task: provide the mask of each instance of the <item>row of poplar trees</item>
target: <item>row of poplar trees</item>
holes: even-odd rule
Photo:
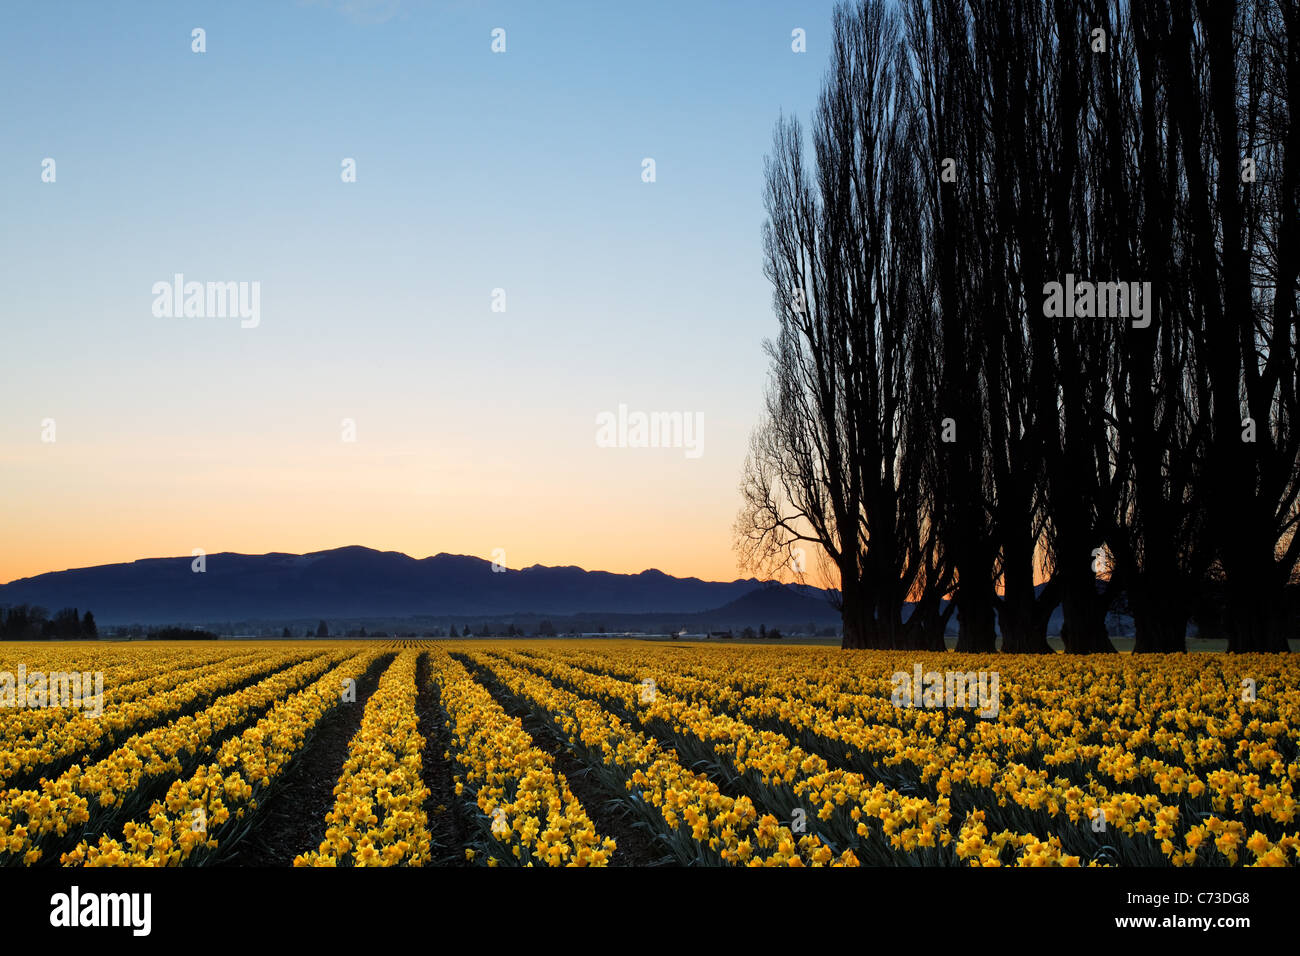
[[[1137,652],[1184,651],[1189,624],[1216,619],[1232,651],[1284,651],[1295,624],[1300,478],[1300,232],[1300,146],[1290,113],[1300,102],[1300,8],[1296,0],[862,0],[836,9],[829,69],[809,125],[781,118],[766,165],[764,252],[781,328],[765,345],[772,364],[764,420],[751,439],[736,535],[744,564],[770,571],[811,551],[839,590],[845,647],[942,649],[949,618],[956,615],[959,650],[1046,651],[1049,618],[1060,608],[1063,646],[1072,653],[1112,651],[1107,615],[1119,605],[1133,616]],[[1093,281],[1151,282],[1150,320],[1045,317],[1044,286],[1069,275]]]

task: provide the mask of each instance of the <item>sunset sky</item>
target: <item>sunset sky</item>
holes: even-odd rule
[[[777,330],[761,256],[763,158],[780,112],[807,118],[826,67],[831,2],[652,3],[266,2],[5,5],[0,11],[0,81],[6,94],[0,133],[0,270],[5,302],[0,324],[0,582],[53,570],[204,551],[310,551],[355,544],[413,554],[505,552],[508,567],[553,564],[729,579],[740,576],[731,536],[748,433],[758,421],[767,368],[760,343]],[[260,283],[259,324],[243,329],[239,317],[156,317],[153,287],[179,273],[188,281]],[[598,447],[596,418],[623,405],[635,412],[683,412],[703,421],[699,457],[682,448]],[[807,53],[791,52],[793,29],[807,31]],[[343,159],[356,160],[356,183],[341,182]],[[490,51],[496,27],[506,30],[506,53]],[[192,52],[193,28],[205,30],[206,53]],[[642,182],[643,158],[654,159],[656,182]],[[55,160],[55,182],[42,182],[44,159]],[[505,312],[493,312],[493,289],[505,290]],[[355,442],[343,441],[343,419],[355,422]]]

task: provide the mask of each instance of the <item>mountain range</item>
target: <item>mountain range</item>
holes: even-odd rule
[[[193,571],[191,557],[160,558],[47,573],[0,585],[0,606],[23,604],[90,609],[101,624],[206,624],[210,622],[399,619],[504,619],[511,616],[597,618],[611,628],[692,625],[700,627],[837,626],[839,618],[822,589],[748,579],[720,582],[675,577],[653,569],[633,575],[536,565],[520,569],[495,570],[491,562],[475,557],[442,553],[419,560],[402,553],[353,546],[305,554],[275,553],[259,555],[220,553],[205,556],[203,572]]]

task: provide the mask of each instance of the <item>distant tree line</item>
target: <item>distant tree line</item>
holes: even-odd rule
[[[1047,652],[1047,621],[1060,608],[1063,646],[1072,653],[1113,651],[1105,619],[1121,591],[1134,620],[1136,651],[1183,651],[1189,620],[1211,622],[1233,651],[1284,651],[1296,630],[1300,495],[1300,136],[1290,118],[1300,104],[1300,6],[1293,0],[862,0],[836,10],[829,74],[810,124],[780,119],[766,171],[765,267],[781,326],[767,348],[772,367],[764,420],[751,439],[736,539],[744,562],[760,570],[802,565],[807,550],[838,589],[845,647],[943,649],[948,619],[956,614],[959,650],[1013,652]]]
[[[93,614],[88,609],[82,616],[76,608],[64,608],[50,617],[47,609],[39,606],[22,604],[0,609],[0,640],[9,641],[32,640],[66,640],[99,639],[98,629]]]
[[[100,636],[93,614],[89,611],[82,614],[75,608],[64,608],[51,617],[46,608],[24,604],[11,607],[0,607],[0,641],[17,640],[63,640],[96,639]],[[560,633],[549,619],[542,619],[532,631],[510,622],[504,626],[485,623],[475,629],[468,624],[461,630],[454,624],[417,631],[369,633],[365,627],[351,628],[338,635],[353,638],[393,637],[398,638],[486,637],[555,637]],[[221,637],[213,631],[185,626],[148,626],[136,624],[109,627],[108,632],[112,637],[153,640],[217,640]],[[289,626],[281,627],[281,638],[327,638],[331,636],[327,622],[323,618],[315,628],[306,628],[299,635]],[[780,631],[760,625],[758,632],[746,627],[740,637],[781,638]],[[605,633],[603,625],[598,632]]]
[[[336,635],[349,638],[374,638],[381,637],[404,638],[515,637],[556,637],[561,633],[550,619],[542,619],[533,627],[525,627],[512,622],[494,624],[485,622],[477,627],[467,624],[460,627],[452,623],[445,627],[434,627],[418,631],[398,629],[392,632],[372,632],[363,627],[348,628]],[[332,635],[326,621],[321,620],[315,629],[307,628],[299,634],[290,626],[281,627],[280,638],[326,638]],[[783,636],[779,630],[760,624],[757,631],[747,626],[739,635],[744,638],[758,638],[779,639]],[[590,631],[585,627],[566,633],[606,633],[608,629],[603,625],[592,625]],[[831,628],[816,632],[813,624],[809,624],[807,632],[834,636],[835,629]]]
[[[462,632],[454,623],[444,627],[434,627],[421,630],[397,630],[390,634],[386,632],[370,632],[363,626],[341,630],[336,636],[351,638],[391,637],[400,638],[427,638],[488,636],[533,636],[524,628],[511,622],[503,626],[484,623],[476,630],[465,624]],[[328,638],[332,634],[326,621],[321,619],[314,631],[309,628],[303,631],[301,636],[305,638]],[[542,620],[536,629],[537,636],[554,636],[557,632],[550,620]],[[280,637],[291,638],[298,637],[289,626],[283,626]]]

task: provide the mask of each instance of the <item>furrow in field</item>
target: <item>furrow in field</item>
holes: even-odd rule
[[[456,792],[457,775],[456,765],[451,758],[452,741],[448,717],[442,702],[438,683],[432,679],[432,653],[421,655],[417,671],[418,696],[417,703],[422,735],[425,739],[425,749],[422,760],[425,786],[428,791],[426,805],[433,851],[432,866],[465,866],[470,864],[465,851],[470,835],[468,803]]]
[[[290,765],[259,807],[257,824],[239,844],[239,866],[292,866],[295,858],[308,849],[319,846],[327,828],[325,818],[335,803],[334,790],[348,756],[350,743],[360,728],[364,710],[394,655],[389,653],[374,659],[369,668],[356,680],[355,698],[325,715],[313,731],[308,742],[294,757]]]

